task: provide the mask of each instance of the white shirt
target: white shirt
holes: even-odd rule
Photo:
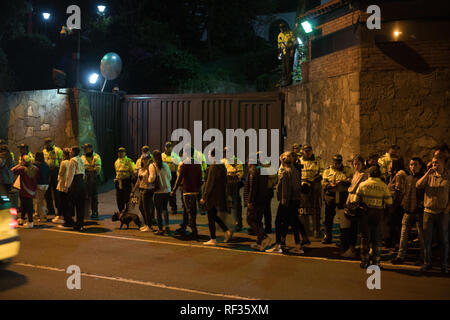
[[[65,188],[69,189],[73,181],[74,176],[77,175],[82,174],[84,178],[85,170],[85,168],[84,163],[80,156],[77,156],[70,159],[69,164],[67,178],[65,186]]]
[[[171,181],[172,177],[170,169],[167,164],[163,162],[161,170],[158,170],[157,167],[156,163],[152,163],[149,168],[150,174],[149,179],[149,183],[154,184],[157,174],[159,174],[161,185],[159,189],[154,192],[157,193],[170,193],[171,191]]]
[[[64,192],[64,187],[66,183],[68,171],[69,164],[69,160],[64,160],[60,163],[60,167],[58,175],[58,179],[57,190],[61,192]]]

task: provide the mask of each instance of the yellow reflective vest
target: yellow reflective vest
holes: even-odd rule
[[[341,181],[343,181],[351,183],[352,177],[352,169],[348,166],[344,166],[342,171],[336,169],[332,167],[334,166],[330,166],[325,170],[324,171],[322,177],[323,177],[322,184],[324,187],[329,184],[335,184]]]
[[[324,175],[323,174],[324,170],[324,166],[323,161],[320,157],[314,155],[313,159],[307,160],[305,160],[303,156],[300,160],[303,166],[301,176],[302,174],[302,180],[307,180],[311,181],[313,180],[318,176]]]
[[[387,153],[377,160],[380,167],[380,169],[382,176],[386,176],[388,171],[388,168],[390,164],[392,161],[392,159],[389,153]]]
[[[235,156],[234,157],[234,162],[233,164],[229,163],[228,162],[226,158],[222,158],[222,162],[225,166],[227,170],[227,176],[232,176],[236,177],[238,181],[242,179],[244,175],[243,165],[241,161]]]
[[[162,159],[162,161],[166,163],[172,173],[177,172],[177,169],[178,165],[181,161],[180,157],[175,153],[173,152],[172,151],[170,155],[167,155],[164,151],[161,155]]]
[[[100,174],[101,169],[102,165],[101,159],[99,155],[94,152],[92,157],[87,157],[86,155],[82,155],[81,158],[83,160],[85,167],[85,171],[90,172],[96,172],[96,174]]]
[[[63,151],[58,147],[56,146],[55,145],[51,151],[48,151],[45,147],[43,150],[44,157],[45,161],[50,168],[55,168],[60,166],[60,164],[63,160]]]
[[[129,178],[133,175],[135,166],[134,162],[129,158],[126,155],[123,159],[118,158],[115,163],[116,179],[121,180]]]
[[[292,47],[293,47],[295,41],[294,39],[293,32],[291,31],[287,31],[283,32],[280,32],[278,36],[278,49],[282,51],[283,55],[286,55],[286,49]]]
[[[387,205],[391,205],[393,201],[391,195],[387,186],[380,178],[369,177],[368,180],[361,182],[356,192],[357,201],[360,201],[364,203],[370,208],[379,209],[383,209]]]

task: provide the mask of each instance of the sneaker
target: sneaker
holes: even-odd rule
[[[217,243],[216,239],[211,239],[207,242],[205,242],[202,244],[209,246],[213,246],[217,245]]]
[[[282,245],[276,244],[275,246],[270,249],[265,250],[265,252],[272,253],[283,253],[281,246]]]
[[[225,233],[225,242],[227,243],[232,239],[233,233],[229,230],[228,229]]]
[[[22,226],[24,222],[24,220],[20,218],[18,218],[17,221],[19,226]]]
[[[59,229],[68,230],[73,228],[74,227],[66,226],[63,224],[57,226]]]
[[[26,222],[23,226],[25,227],[23,228],[27,228],[30,229],[34,227],[34,223],[32,222]]]
[[[145,225],[139,229],[141,232],[147,232],[151,229],[146,225]]]
[[[299,254],[303,254],[304,252],[304,251],[301,246],[302,245],[296,245],[291,251],[291,252]]]
[[[349,249],[345,251],[345,252],[341,254],[341,257],[348,258],[352,257],[354,254],[353,250],[351,249],[353,248],[349,248]]]
[[[64,219],[60,216],[56,216],[53,220],[52,218],[52,222],[58,224],[62,224],[64,223]]]
[[[261,243],[261,247],[260,251],[264,251],[266,247],[270,245],[272,241],[272,240],[268,235],[267,237],[263,239]]]

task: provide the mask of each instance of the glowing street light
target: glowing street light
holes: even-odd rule
[[[308,21],[305,21],[301,23],[301,25],[306,33],[309,33],[313,31],[313,29],[311,25]]]
[[[102,15],[105,13],[106,7],[107,6],[102,5],[98,5],[97,8],[99,14]]]
[[[92,73],[89,77],[89,83],[92,84],[96,84],[98,80],[99,76],[97,73]]]
[[[42,13],[44,20],[49,20],[49,19],[51,15],[51,14],[47,12],[43,12],[45,13]]]

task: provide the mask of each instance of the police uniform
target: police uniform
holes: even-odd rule
[[[90,205],[92,213],[92,218],[98,218],[98,191],[97,193],[98,178],[99,178],[102,166],[101,157],[97,153],[93,152],[89,155],[85,154],[80,158],[83,160],[85,167],[85,176],[86,190],[88,201],[88,205],[90,201]],[[93,147],[89,145],[89,147]],[[87,147],[87,145],[84,146]]]
[[[265,233],[267,234],[272,232],[272,223],[271,202],[274,195],[274,188],[276,187],[278,180],[278,175],[276,171],[275,172],[275,173],[271,175],[268,176],[267,194],[267,198],[266,202],[264,206],[264,215]],[[261,164],[261,167],[265,168],[269,168],[272,166],[269,164]]]
[[[59,194],[56,189],[58,182],[58,176],[60,164],[63,160],[63,151],[57,146],[53,145],[50,149],[44,148],[43,151],[45,161],[49,167],[49,186],[45,194],[48,212],[49,215],[55,215],[60,216],[60,203]],[[56,215],[55,211],[55,206],[58,211]]]
[[[314,232],[316,237],[319,235],[320,231],[321,197],[322,190],[321,181],[324,170],[324,166],[323,161],[320,157],[313,154],[310,159],[306,159],[305,155],[302,156],[300,160],[302,167],[301,171],[302,187],[306,184],[308,186],[309,192],[305,193],[301,192],[300,214],[302,215],[313,216],[313,224]],[[308,217],[304,217],[305,227],[308,231]],[[305,144],[304,149],[305,150],[312,147]]]
[[[381,174],[384,178],[387,176],[388,168],[390,164],[392,161],[391,155],[388,153],[386,153],[386,154],[379,158],[378,160],[378,164],[380,167]]]
[[[116,180],[115,178],[116,195],[117,205],[120,213],[125,208],[129,200],[130,195],[132,186],[132,179],[135,167],[135,165],[133,161],[125,155],[123,158],[118,158],[115,162]],[[125,152],[125,148],[119,148],[119,152]]]
[[[171,152],[169,155],[165,153],[167,152],[162,152],[161,155],[162,161],[166,163],[168,166],[171,172],[171,188],[173,188],[176,182],[178,165],[181,161],[180,157],[174,152]],[[177,213],[177,205],[176,194],[175,192],[174,196],[169,198],[169,204],[171,208],[172,213]]]
[[[225,166],[227,171],[227,191],[228,203],[231,199],[231,206],[235,214],[235,218],[236,230],[242,229],[242,200],[240,194],[241,181],[242,181],[244,174],[244,170],[242,162],[235,156],[233,156],[233,163],[229,163],[226,158],[222,158],[222,162]]]
[[[343,209],[348,197],[348,187],[350,186],[352,177],[352,172],[351,168],[342,164],[342,156],[336,154],[333,158],[334,161],[340,161],[341,165],[338,169],[333,165],[331,165],[324,171],[323,176],[322,184],[324,188],[325,212],[325,219],[324,223],[325,231],[325,235],[323,243],[327,244],[332,243],[332,233],[333,221],[336,214],[336,208]]]
[[[386,184],[377,177],[369,177],[368,180],[361,182],[356,192],[357,201],[367,205],[367,212],[363,214],[359,217],[360,223],[361,247],[361,267],[367,267],[369,263],[369,238],[371,241],[373,256],[372,264],[379,264],[381,256],[381,221],[385,205],[392,205],[392,197]]]
[[[283,31],[278,34],[278,48],[282,58],[282,77],[283,85],[287,85],[291,84],[292,80],[292,74],[291,76],[293,65],[293,61],[294,59],[292,51],[294,48],[295,41],[294,36],[292,31]]]

